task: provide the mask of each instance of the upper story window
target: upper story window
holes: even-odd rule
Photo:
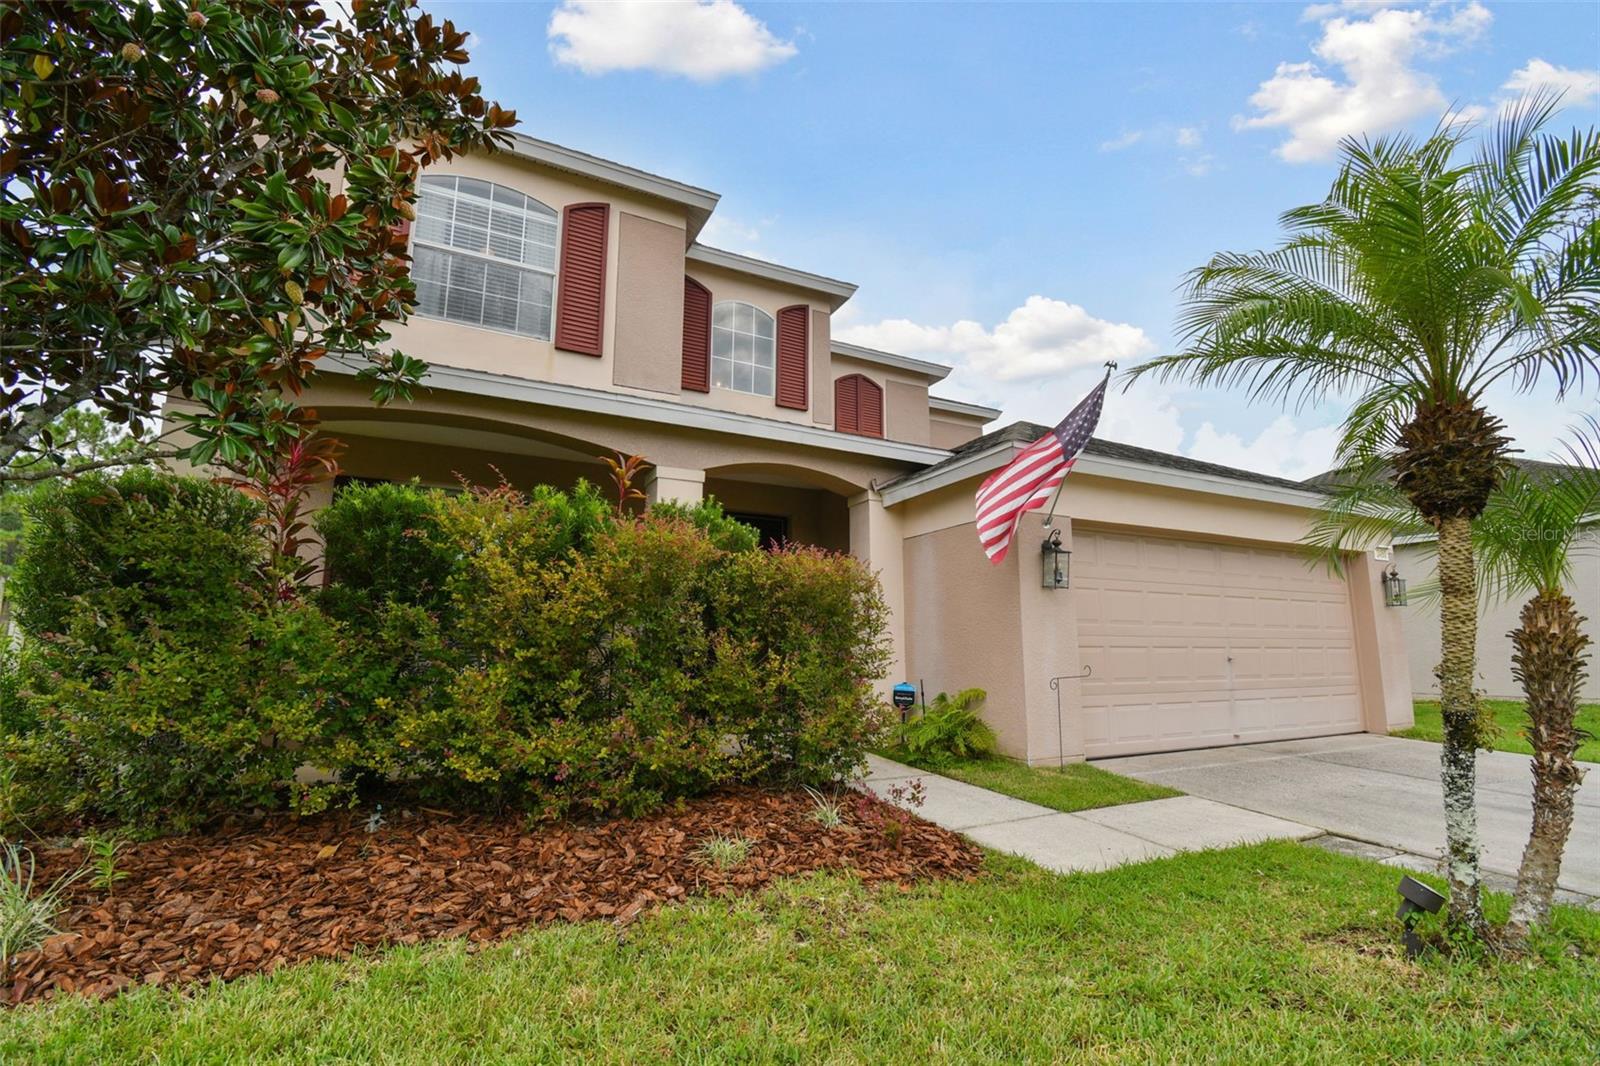
[[[775,343],[775,323],[773,317],[748,303],[727,301],[715,304],[713,315],[711,363],[713,384],[720,388],[763,396],[772,396],[774,391]]]
[[[430,175],[419,178],[416,222],[413,228],[412,277],[416,285],[419,314],[518,333],[544,340],[551,338],[552,302],[557,251],[557,215],[553,209],[517,191],[482,180],[454,175]]]

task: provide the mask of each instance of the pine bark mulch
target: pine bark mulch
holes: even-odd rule
[[[368,833],[360,817],[276,818],[264,824],[128,845],[117,859],[126,876],[110,895],[79,881],[57,925],[67,931],[15,960],[9,985],[0,989],[0,1003],[16,1005],[63,991],[105,997],[134,984],[172,985],[217,977],[229,979],[306,959],[347,955],[356,948],[457,937],[474,944],[496,941],[533,925],[606,919],[625,926],[646,910],[696,894],[751,893],[782,877],[822,870],[850,871],[869,884],[975,875],[982,855],[971,842],[902,811],[894,816],[906,827],[894,843],[859,810],[841,826],[828,830],[812,818],[813,804],[804,793],[750,791],[718,793],[648,817],[530,829],[519,819],[409,812]],[[699,843],[714,834],[745,837],[754,845],[745,863],[724,872],[695,855]],[[41,883],[83,861],[81,849],[40,854]]]

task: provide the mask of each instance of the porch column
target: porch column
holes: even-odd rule
[[[1403,625],[1406,608],[1384,606],[1382,576],[1388,564],[1377,560],[1370,551],[1347,556],[1346,576],[1351,607],[1357,670],[1365,731],[1381,735],[1413,725],[1413,709],[1410,670]]]
[[[705,471],[700,469],[654,466],[650,470],[645,488],[647,503],[672,502],[693,506],[701,502],[704,496]]]
[[[903,552],[904,546],[900,515],[889,510],[883,504],[881,493],[870,488],[848,499],[850,552],[864,563],[877,575],[889,612],[888,635],[892,657],[887,676],[879,685],[880,693],[887,701],[893,684],[906,679],[904,604],[905,594]]]

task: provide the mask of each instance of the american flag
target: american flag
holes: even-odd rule
[[[1101,412],[1110,374],[1108,368],[1107,377],[1052,430],[1020,452],[1008,465],[985,480],[976,493],[976,524],[979,540],[990,561],[997,564],[1003,561],[1023,515],[1042,506],[1063,480],[1094,432]]]

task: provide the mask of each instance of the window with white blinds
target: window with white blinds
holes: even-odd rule
[[[413,228],[412,277],[417,289],[417,311],[423,315],[522,334],[544,340],[550,339],[557,249],[557,212],[518,191],[482,180],[454,175],[429,175],[419,179],[416,221]]]
[[[775,343],[774,317],[747,303],[726,301],[716,304],[713,312],[711,366],[713,384],[720,388],[771,397],[774,389]]]

